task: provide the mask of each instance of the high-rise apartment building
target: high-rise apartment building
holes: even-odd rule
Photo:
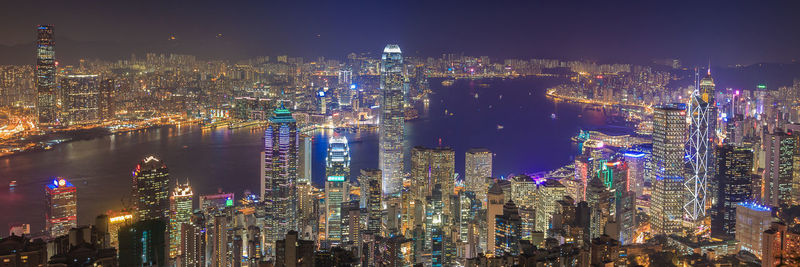
[[[136,206],[135,216],[137,221],[156,219],[162,219],[166,222],[168,217],[169,209],[169,173],[165,163],[153,156],[148,156],[137,165],[133,172],[133,193]]]
[[[381,82],[379,128],[380,133],[379,140],[379,167],[382,171],[382,192],[386,195],[399,193],[402,187],[403,175],[404,112],[403,91],[403,57],[399,46],[391,44],[385,47],[382,55],[380,72]]]
[[[46,229],[51,237],[56,237],[68,234],[70,229],[77,226],[77,198],[76,187],[64,178],[56,178],[46,185],[46,191]]]

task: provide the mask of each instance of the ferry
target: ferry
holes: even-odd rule
[[[551,119],[555,120],[557,117],[555,113],[551,113]]]
[[[446,87],[452,86],[455,81],[456,80],[450,79],[448,79],[441,82],[442,87],[443,86],[447,86]]]
[[[501,130],[504,129],[504,126],[500,124],[497,125],[497,130]]]
[[[9,187],[13,189],[14,188],[16,187],[17,183],[17,181],[16,180],[12,180],[9,184]]]

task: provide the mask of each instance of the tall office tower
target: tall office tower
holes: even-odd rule
[[[115,111],[114,98],[116,91],[115,80],[110,78],[106,78],[101,80],[99,90],[98,109],[98,113],[99,119],[104,121],[109,120],[113,120],[115,117]]]
[[[473,148],[466,151],[465,164],[465,177],[466,189],[475,193],[476,197],[483,203],[486,204],[486,194],[489,186],[486,182],[486,177],[492,177],[492,154],[488,149],[482,148]]]
[[[180,267],[189,267],[204,266],[206,257],[205,258],[206,242],[205,218],[202,212],[195,212],[188,223],[181,224],[181,240],[179,248],[182,254],[181,253]]]
[[[654,127],[652,160],[654,164],[655,178],[652,195],[651,206],[651,226],[654,233],[659,234],[670,234],[679,232],[681,226],[685,191],[684,182],[684,138],[686,131],[686,109],[684,104],[673,104],[669,105],[657,106],[654,110],[653,123]]]
[[[193,211],[193,192],[188,182],[185,184],[176,183],[176,186],[170,197],[170,211],[169,224],[170,230],[169,234],[170,238],[169,242],[169,255],[172,260],[183,254],[181,250],[180,251],[181,233],[182,225],[190,223]]]
[[[590,240],[600,236],[604,233],[605,226],[609,219],[611,213],[610,208],[612,194],[598,177],[594,177],[589,183],[587,187],[587,197],[586,201],[590,209],[589,218],[590,222],[588,235]]]
[[[100,118],[99,114],[100,86],[100,82],[97,75],[68,75],[60,81],[62,90],[66,96],[64,106],[67,113],[67,117],[64,123],[70,125],[97,123]]]
[[[567,196],[566,187],[556,180],[550,179],[543,179],[538,185],[536,198],[538,203],[535,213],[535,230],[542,232],[547,232],[551,220],[558,206],[557,202]]]
[[[77,198],[76,187],[68,181],[62,178],[58,178],[51,181],[46,187],[46,229],[51,237],[56,237],[68,234],[70,229],[77,226]]]
[[[119,243],[118,239],[119,229],[124,226],[133,224],[135,221],[134,216],[131,212],[125,211],[119,212],[110,212],[108,218],[109,247],[119,248]]]
[[[298,147],[298,171],[297,176],[298,182],[302,182],[311,183],[312,175],[312,137],[307,135],[301,134],[299,138]]]
[[[391,44],[386,46],[382,54],[380,74],[381,79],[380,86],[381,88],[379,126],[380,133],[379,142],[379,167],[382,171],[382,188],[383,194],[387,195],[399,193],[402,188],[403,172],[404,109],[402,86],[403,84],[403,62],[402,53],[399,46]]]
[[[326,206],[326,229],[327,239],[331,245],[337,245],[341,242],[342,234],[342,223],[341,219],[342,213],[342,203],[346,202],[346,198],[350,195],[347,186],[350,183],[348,177],[350,173],[350,157],[348,143],[346,137],[333,137],[329,140],[328,151],[328,155],[326,159],[326,180],[325,184]]]
[[[494,255],[497,257],[508,256],[518,256],[520,253],[520,247],[519,243],[521,235],[521,219],[517,207],[512,200],[503,205],[503,214],[495,216],[495,227],[496,227],[494,239],[495,247]]]
[[[361,246],[361,241],[360,237],[362,229],[361,219],[362,215],[358,200],[351,201],[342,203],[341,208],[341,245],[350,248],[357,249]]]
[[[715,206],[716,214],[712,219],[712,235],[719,237],[732,237],[736,231],[735,227],[736,221],[736,207],[738,203],[746,201],[752,194],[752,184],[753,152],[750,148],[736,146],[731,144],[727,144],[717,148],[717,164],[718,164],[716,177],[717,187],[717,201]]]
[[[481,233],[481,243],[485,244],[481,246],[489,253],[494,253],[495,249],[495,243],[491,241],[496,231],[496,224],[495,217],[502,214],[504,202],[504,194],[503,190],[499,184],[493,183],[487,193],[486,223],[487,225],[485,234]]]
[[[381,228],[382,208],[381,181],[382,175],[380,170],[371,169],[360,170],[360,175],[358,179],[361,186],[361,201],[364,201],[367,211],[367,223],[366,230],[367,230],[373,233],[381,233]]]
[[[474,192],[471,191],[461,190],[458,195],[458,217],[457,215],[458,223],[458,233],[459,235],[458,240],[462,242],[467,242],[468,240],[469,230],[470,226],[474,224],[478,211],[482,208],[481,203],[477,198]]]
[[[52,25],[37,25],[37,56],[35,76],[35,80],[37,99],[36,105],[38,113],[38,121],[40,125],[48,126],[57,124],[59,120],[58,115],[58,91],[56,81],[55,44]]]
[[[637,151],[627,151],[623,154],[624,160],[627,164],[628,168],[628,179],[630,190],[634,192],[636,196],[640,196],[644,194],[645,182],[646,153]]]
[[[296,190],[297,167],[298,161],[298,136],[296,122],[289,110],[281,103],[280,107],[275,110],[269,120],[269,124],[264,134],[264,142],[265,150],[262,155],[261,198],[265,204],[267,230],[265,234],[265,246],[274,246],[275,242],[284,237],[289,230],[297,230],[297,214],[296,203],[297,199]],[[274,252],[268,249],[268,255],[274,255]]]
[[[791,205],[791,194],[793,174],[793,155],[797,145],[797,138],[790,133],[786,133],[779,131],[772,133],[764,133],[764,148],[765,162],[761,196],[762,202],[768,205],[777,207],[783,204]]]
[[[148,156],[139,163],[134,170],[133,175],[133,194],[136,204],[136,209],[135,216],[137,221],[156,219],[164,219],[165,222],[168,217],[169,209],[169,173],[166,165],[161,161],[153,156]]]
[[[735,239],[738,243],[738,250],[744,250],[754,254],[760,259],[762,256],[762,233],[769,228],[773,220],[771,207],[765,206],[750,202],[743,202],[736,205],[736,216]]]
[[[575,158],[575,164],[574,162],[575,170],[575,175],[574,179],[580,182],[579,194],[578,200],[586,200],[586,190],[589,182],[592,176],[591,163],[588,156],[584,155],[577,155]]]
[[[615,197],[615,222],[616,228],[619,232],[619,235],[614,239],[618,239],[623,245],[630,244],[634,241],[637,224],[636,215],[637,210],[635,204],[635,199],[633,191],[628,191],[619,193]]]
[[[452,220],[451,212],[450,197],[455,193],[454,150],[446,147],[430,148],[418,146],[412,149],[411,164],[412,188],[419,190],[415,193],[420,197],[424,197],[431,194],[435,185],[440,185],[443,197],[442,200],[446,219]]]
[[[686,148],[689,162],[685,179],[685,186],[687,191],[684,207],[684,219],[695,224],[702,220],[711,198],[708,191],[708,185],[713,174],[713,162],[714,156],[713,152],[716,118],[714,106],[715,85],[708,69],[708,75],[698,82],[692,94],[690,104],[688,108],[690,113],[689,138]]]
[[[119,247],[118,258],[120,263],[125,263],[125,266],[166,266],[168,257],[167,250],[168,230],[164,219],[145,220],[139,221],[132,224],[121,227],[119,231]]]
[[[511,199],[515,202],[517,206],[522,207],[532,207],[540,205],[540,203],[537,203],[537,187],[544,181],[540,178],[536,179],[531,177],[527,175],[519,175],[511,178]]]
[[[447,232],[444,228],[447,223],[443,217],[444,210],[443,205],[443,201],[444,197],[441,188],[441,184],[434,184],[431,194],[426,197],[426,217],[425,228],[426,232],[425,249],[426,251],[430,251],[431,262],[431,266],[443,266],[447,265],[444,250],[447,242],[445,238]]]

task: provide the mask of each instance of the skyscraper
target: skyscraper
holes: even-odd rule
[[[51,237],[56,237],[68,234],[70,229],[77,226],[77,198],[76,187],[68,181],[62,178],[55,178],[46,187],[46,229]]]
[[[181,243],[181,234],[182,225],[190,223],[193,211],[193,192],[188,182],[185,184],[176,183],[176,186],[170,197],[170,204],[169,243],[169,255],[172,260],[183,253],[180,249]]]
[[[110,120],[114,119],[115,112],[114,105],[114,98],[116,90],[115,85],[115,80],[108,78],[100,81],[99,97],[98,104],[98,115],[100,120]]]
[[[275,110],[269,120],[269,124],[264,134],[264,150],[262,157],[261,198],[265,204],[267,214],[266,222],[268,226],[265,236],[265,245],[274,247],[275,241],[282,239],[289,230],[296,230],[297,225],[296,192],[296,184],[298,160],[298,136],[296,122],[289,110],[281,103],[280,107]],[[275,255],[270,250],[269,255]]]
[[[684,104],[661,105],[654,109],[653,124],[654,125],[652,158],[654,165],[655,178],[652,195],[651,206],[651,226],[655,234],[669,234],[676,233],[680,228],[683,214],[684,182],[684,138],[686,131],[686,109]]]
[[[713,151],[713,141],[716,118],[714,111],[714,102],[715,86],[709,70],[708,75],[698,82],[692,95],[689,107],[690,128],[687,149],[688,160],[687,173],[685,177],[685,186],[687,190],[685,198],[684,211],[684,218],[692,223],[703,219],[708,202],[712,198],[708,197],[708,184],[714,168],[712,163],[714,156]]]
[[[169,207],[169,173],[166,165],[154,156],[148,156],[137,165],[133,172],[133,193],[136,204],[136,220],[139,221],[154,219],[164,219],[165,222],[168,217]]]
[[[442,201],[442,209],[443,213],[441,217],[444,221],[444,231],[449,232],[452,222],[454,219],[452,212],[451,197],[454,193],[455,182],[454,171],[454,150],[445,147],[433,148],[429,148],[419,146],[412,148],[411,165],[412,183],[411,188],[417,190],[413,194],[418,196],[418,200],[421,201],[432,194],[435,187],[439,185],[442,197],[438,201]]]
[[[348,142],[346,137],[333,137],[329,140],[328,151],[328,155],[326,159],[326,180],[325,184],[326,206],[326,228],[327,240],[333,245],[340,244],[342,237],[342,204],[346,202],[349,191],[347,187],[349,183],[350,166],[350,158]]]
[[[403,60],[402,53],[398,45],[391,44],[386,46],[383,52],[381,62],[381,82],[379,128],[380,133],[379,140],[379,167],[382,171],[382,192],[386,195],[399,193],[402,187],[403,171],[404,110],[403,95]]]
[[[36,63],[35,80],[37,99],[36,103],[38,115],[38,123],[45,126],[53,125],[58,123],[58,107],[57,109],[58,95],[56,81],[55,47],[54,34],[52,25],[37,25],[37,59]]]
[[[738,203],[748,200],[752,194],[752,185],[753,151],[748,148],[727,144],[717,149],[718,157],[717,155],[718,172],[716,176],[717,190],[717,202],[714,208],[716,211],[716,216],[712,217],[712,235],[722,237],[730,237],[735,234],[736,214],[736,208]]]
[[[736,224],[735,239],[738,243],[738,250],[744,250],[754,254],[760,259],[762,255],[762,233],[769,228],[773,220],[771,207],[765,206],[750,202],[743,202],[736,205]]]
[[[486,182],[486,178],[492,177],[492,153],[488,149],[482,148],[473,148],[466,151],[465,164],[465,181],[467,190],[474,192],[476,196],[482,203],[486,204],[486,196],[489,186]]]
[[[521,224],[522,222],[517,207],[512,200],[503,205],[503,214],[495,216],[495,226],[496,228],[494,236],[495,250],[494,255],[498,257],[507,256],[516,256],[520,254],[520,246],[519,242],[521,238]]]
[[[777,131],[773,133],[764,133],[764,142],[765,168],[762,182],[763,192],[761,192],[761,199],[763,203],[776,207],[782,204],[791,205],[792,201],[791,194],[793,174],[793,154],[797,145],[797,138],[791,135],[791,132],[787,133]]]
[[[361,174],[359,177],[359,181],[361,189],[362,200],[365,203],[367,211],[367,230],[377,234],[381,232],[381,212],[382,208],[381,185],[381,170],[368,169],[366,170],[361,170]]]
[[[100,82],[97,75],[68,75],[61,80],[62,90],[66,97],[64,106],[67,113],[67,119],[63,122],[70,125],[95,123],[100,120],[99,108],[100,100]]]

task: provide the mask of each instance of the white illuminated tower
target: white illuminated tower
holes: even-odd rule
[[[339,245],[342,239],[342,203],[347,201],[350,170],[350,153],[347,138],[343,137],[334,137],[329,140],[328,155],[326,158],[326,174],[327,178],[325,183],[326,207],[326,232],[328,241],[333,245]]]
[[[687,144],[687,151],[688,171],[684,185],[687,191],[686,200],[684,206],[684,217],[686,221],[695,222],[703,219],[708,201],[708,188],[709,178],[712,173],[712,142],[715,119],[714,110],[714,83],[711,77],[709,68],[708,75],[700,81],[696,72],[695,89],[690,97],[689,110],[689,136]]]
[[[379,167],[382,171],[382,191],[384,195],[387,195],[399,193],[402,187],[403,157],[404,123],[403,82],[403,62],[402,53],[398,45],[391,44],[386,46],[383,52],[381,62],[381,70],[380,85],[381,89],[379,127],[380,134],[379,139]]]

